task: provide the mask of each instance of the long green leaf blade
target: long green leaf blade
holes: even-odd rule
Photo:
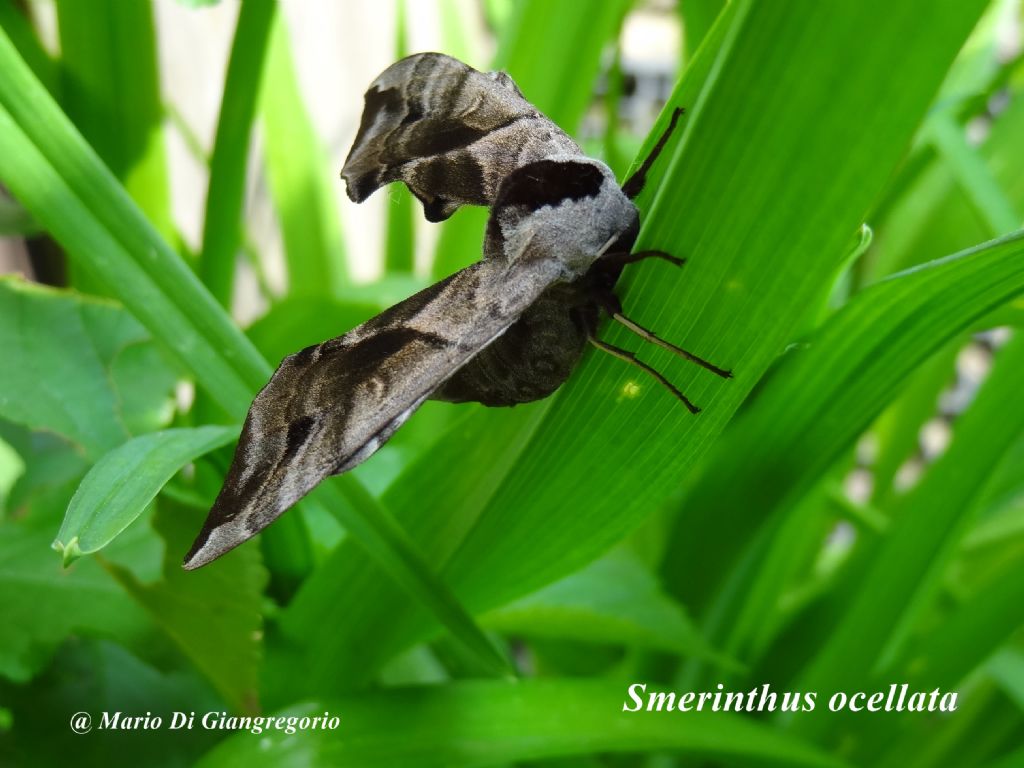
[[[321,729],[304,732],[301,738],[269,730],[256,740],[249,733],[237,734],[207,755],[201,767],[280,765],[333,768],[450,768],[490,766],[595,753],[669,752],[731,761],[736,765],[838,766],[842,763],[747,718],[724,712],[623,712],[624,705],[635,706],[627,694],[628,683],[557,679],[504,683],[483,682],[394,690],[293,708],[278,714],[293,718],[336,713],[342,721],[337,731]],[[402,738],[395,738],[395,713],[402,713]]]
[[[226,76],[215,142],[210,164],[210,175],[206,201],[204,228],[199,267],[204,284],[223,306],[230,308],[235,272],[235,260],[242,241],[242,214],[251,129],[259,94],[265,52],[276,6],[275,0],[251,0],[241,5]]]
[[[817,482],[844,448],[848,447],[898,391],[908,375],[946,341],[1024,289],[1024,234],[1019,233],[895,277],[861,293],[811,339],[807,348],[794,353],[713,453],[697,485],[691,490],[664,569],[673,591],[703,606],[707,604],[742,550],[766,523],[779,524],[779,514]],[[768,563],[750,585],[737,593],[744,610],[741,618],[717,605],[718,620],[731,634],[731,650],[756,628],[776,599],[782,583],[764,574],[781,572]],[[716,523],[724,513],[736,525],[726,530]],[[775,550],[773,560],[786,560],[786,551]]]
[[[896,505],[892,526],[841,621],[815,659],[808,666],[800,682],[809,690],[848,690],[891,669],[892,658],[910,627],[936,592],[947,564],[977,510],[973,503],[1002,455],[1024,432],[1024,408],[1006,408],[1024,389],[1024,336],[1007,343],[972,407],[957,422],[955,439],[917,487]],[[828,728],[827,718],[804,719],[803,733]]]

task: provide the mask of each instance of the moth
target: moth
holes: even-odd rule
[[[625,316],[613,288],[626,265],[651,257],[682,265],[683,261],[660,251],[631,252],[639,229],[639,213],[632,201],[643,188],[648,171],[664,147],[682,111],[678,109],[650,154],[621,188],[606,164],[586,156],[567,134],[530,104],[507,73],[482,73],[453,58],[432,52],[405,57],[385,70],[367,90],[361,124],[342,171],[350,199],[358,203],[389,182],[402,181],[421,202],[428,221],[443,221],[462,205],[489,206],[482,260],[423,290],[341,336],[288,355],[251,405],[225,483],[183,565],[189,570],[204,565],[261,531],[326,477],[348,471],[370,457],[426,399],[508,406],[546,398],[568,378],[589,343],[651,374],[694,414],[700,410],[668,381],[629,352],[596,338],[602,311],[637,334],[727,379],[732,374],[663,340]]]

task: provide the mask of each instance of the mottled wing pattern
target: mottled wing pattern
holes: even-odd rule
[[[563,272],[558,261],[540,257],[513,261],[495,259],[481,261],[407,299],[342,336],[305,349],[286,358],[251,406],[228,475],[204,526],[185,561],[186,569],[202,566],[262,530],[327,476],[348,470],[369,457],[435,389],[515,321]]]
[[[524,164],[554,155],[580,155],[580,149],[570,137],[525,100],[510,76],[500,72],[482,73],[457,60],[438,53],[421,53],[402,59],[383,72],[367,91],[360,128],[342,171],[351,200],[361,202],[381,186],[400,180],[423,202],[425,217],[432,222],[447,219],[461,204],[490,205],[502,179]]]

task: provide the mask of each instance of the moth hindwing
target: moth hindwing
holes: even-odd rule
[[[405,58],[384,71],[367,90],[361,125],[342,171],[350,197],[358,203],[384,184],[401,180],[422,201],[427,219],[442,220],[463,204],[490,206],[482,260],[423,290],[346,333],[286,357],[251,406],[223,486],[183,566],[190,569],[204,565],[261,531],[326,477],[352,469],[375,452],[427,398],[514,406],[548,396],[571,374],[588,342],[645,368],[693,408],[664,378],[625,351],[596,340],[598,317],[602,310],[654,341],[689,356],[623,316],[613,288],[624,264],[650,256],[673,259],[656,251],[630,255],[640,222],[632,200],[669,133],[627,184],[627,196],[606,164],[584,156],[576,144],[525,99],[509,76],[502,73],[482,73],[442,54],[426,53]]]

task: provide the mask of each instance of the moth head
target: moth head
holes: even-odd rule
[[[501,255],[509,259],[555,258],[565,266],[570,278],[581,276],[614,243],[637,229],[639,218],[637,209],[621,190],[611,170],[599,161],[579,156],[549,158],[527,164],[510,173],[499,186],[487,231],[487,249],[489,256]]]

